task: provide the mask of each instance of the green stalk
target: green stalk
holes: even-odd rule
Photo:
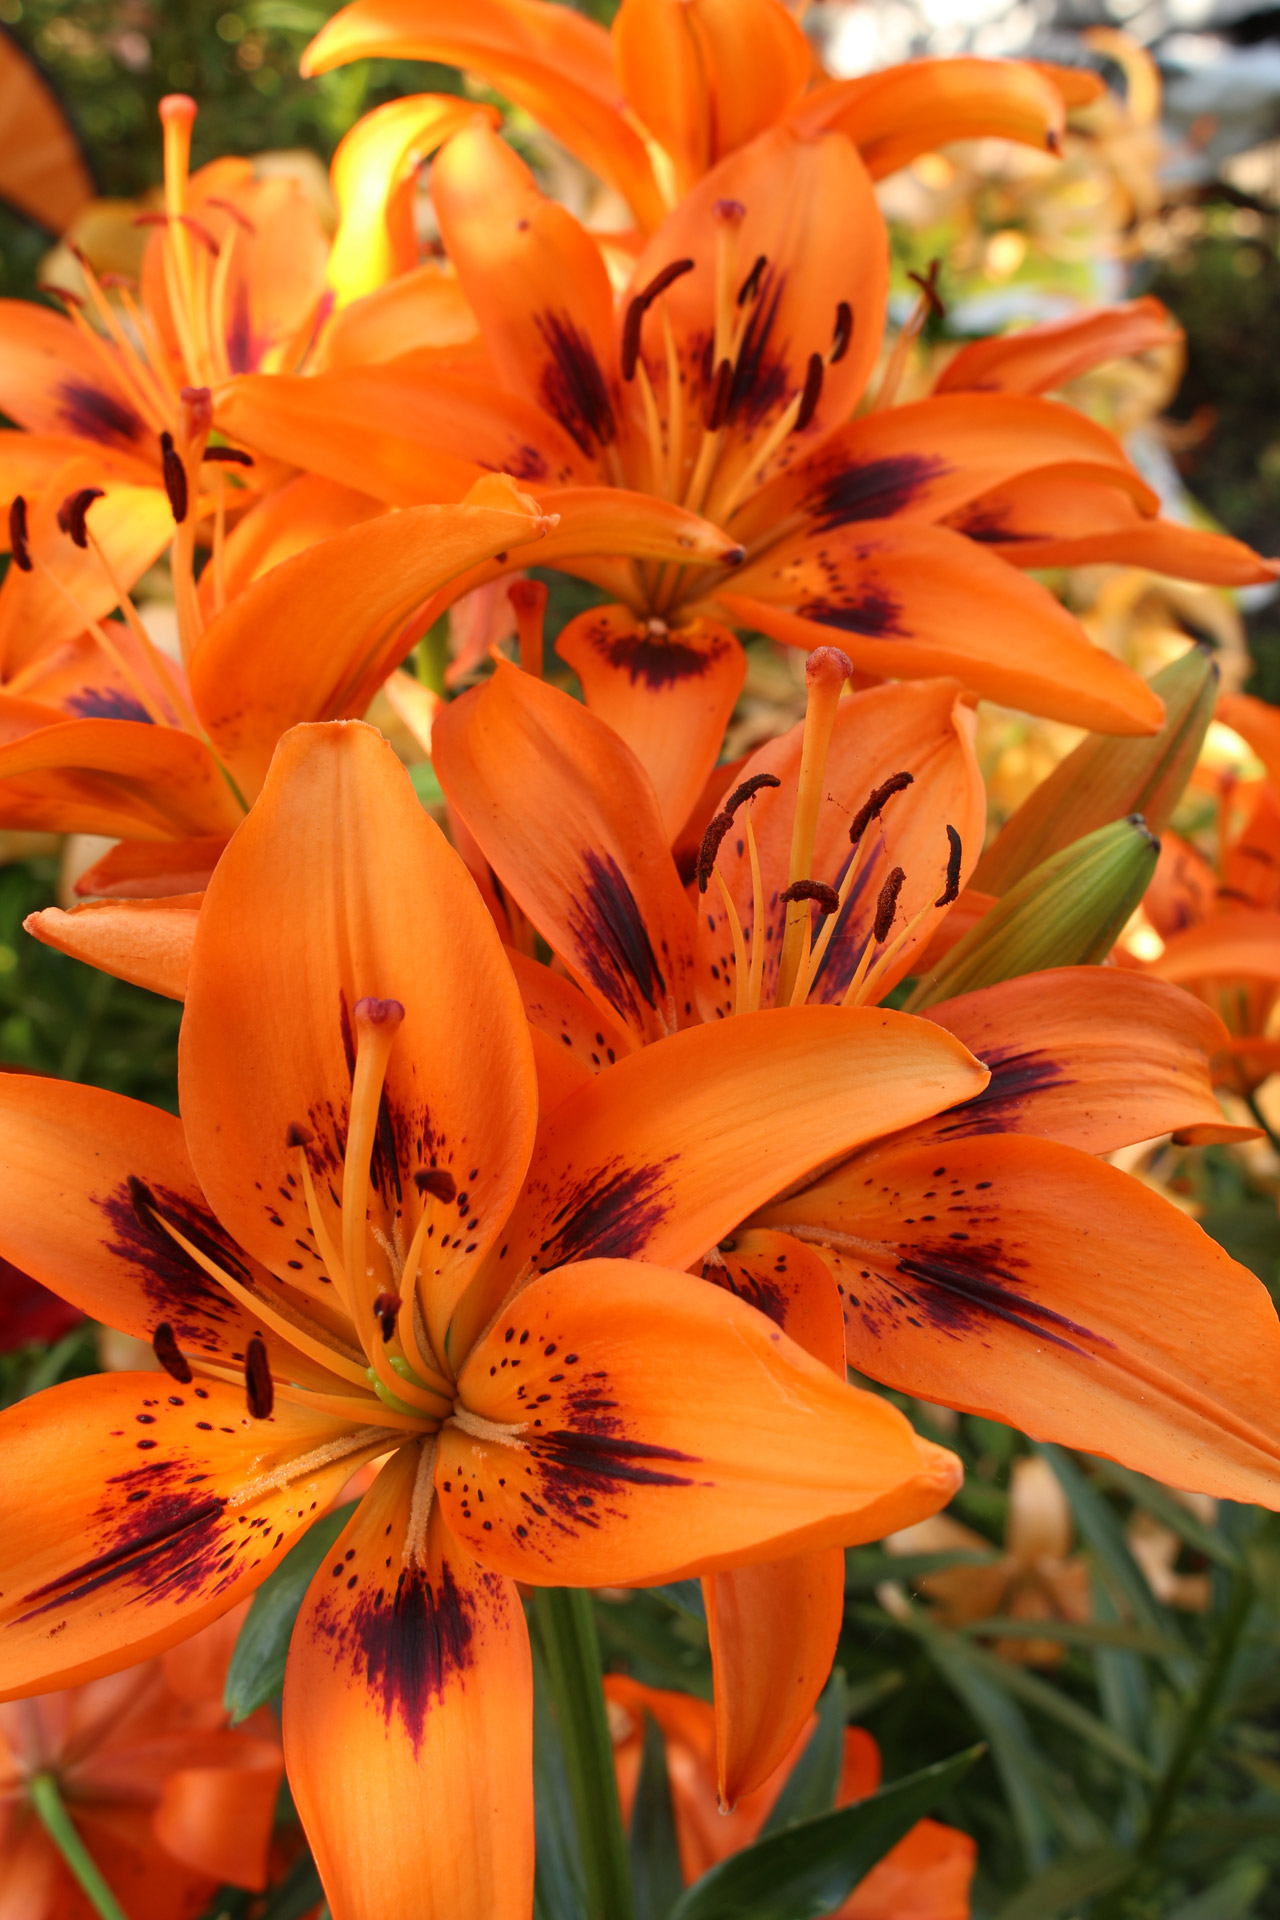
[[[32,1804],[67,1866],[101,1920],[127,1920],[123,1912],[72,1822],[53,1773],[43,1772],[32,1777],[28,1784]]]
[[[1245,1096],[1246,1103],[1257,1125],[1264,1130],[1273,1150],[1280,1154],[1280,1137],[1265,1116],[1256,1097],[1256,1093],[1250,1093]]]
[[[551,1686],[552,1701],[564,1752],[582,1859],[586,1910],[591,1920],[633,1920],[634,1906],[626,1841],[618,1801],[612,1746],[601,1682],[601,1663],[590,1594],[582,1590],[541,1588],[534,1590],[531,1608]]]

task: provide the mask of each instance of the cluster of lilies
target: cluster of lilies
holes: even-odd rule
[[[1280,1507],[1279,1326],[1265,1289],[1178,1210],[1105,1157],[1147,1138],[1238,1139],[1213,1092],[1227,1059],[1256,1080],[1277,1061],[1261,984],[1225,1005],[1222,977],[1254,979],[1233,874],[1280,825],[1274,787],[1254,801],[1213,891],[1190,855],[1155,886],[1158,962],[1105,967],[1117,901],[1074,947],[1061,921],[1094,897],[1070,864],[1053,894],[1015,816],[985,856],[986,800],[972,742],[979,697],[1091,730],[1085,748],[1166,769],[1173,717],[1159,691],[1089,639],[1036,572],[1109,560],[1231,588],[1277,572],[1232,539],[1171,523],[1113,435],[1050,393],[1089,367],[1178,337],[1149,299],[962,347],[925,398],[898,397],[935,285],[885,344],[890,253],[873,183],[944,140],[990,133],[1053,152],[1090,76],[1024,63],[928,60],[853,81],[825,81],[783,0],[623,0],[612,34],[551,0],[354,0],[317,37],[310,72],[378,54],[455,64],[535,118],[611,190],[626,227],[599,234],[542,191],[490,108],[456,95],[400,98],[357,123],[335,156],[332,239],[297,186],[231,159],[188,170],[194,101],[164,101],[165,188],[136,288],[83,267],[84,290],[0,307],[0,449],[11,563],[0,593],[0,826],[108,836],[76,908],[34,916],[36,937],[182,1002],[180,1118],[93,1088],[0,1076],[0,1256],[88,1315],[151,1344],[157,1369],[72,1380],[0,1415],[0,1689],[12,1701],[158,1659],[249,1597],[362,1467],[381,1466],[306,1596],[292,1636],[282,1718],[288,1778],[335,1920],[529,1920],[533,1890],[532,1677],[521,1589],[704,1582],[715,1710],[611,1680],[627,1800],[626,1715],[655,1718],[680,1766],[680,1849],[689,1875],[756,1832],[809,1731],[840,1633],[845,1548],[913,1525],[947,1505],[961,1469],[865,1380],[1112,1458],[1184,1489]],[[446,700],[403,669],[425,632],[467,593],[510,579],[518,655],[462,661],[463,692]],[[806,654],[804,720],[737,762],[722,756],[746,669],[744,632]],[[895,1875],[938,1874],[962,1913],[971,1845],[926,1822],[845,1911],[907,1912]],[[366,712],[382,688],[432,756],[447,834]],[[168,550],[180,649],[159,646],[132,594]],[[534,567],[587,584],[593,604],[549,640]],[[1085,828],[1155,864],[1151,836],[1115,808]],[[426,159],[440,248],[420,261],[413,198]],[[851,1735],[844,1798],[872,1790],[878,1761]],[[1277,952],[1275,860],[1256,943]]]

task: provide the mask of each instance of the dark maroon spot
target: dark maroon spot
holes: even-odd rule
[[[775,347],[772,336],[777,322],[786,276],[765,267],[759,285],[759,296],[748,320],[727,395],[725,422],[755,428],[784,404],[794,384],[788,365],[788,343]]]
[[[95,1198],[112,1234],[104,1240],[105,1252],[121,1260],[181,1346],[214,1353],[224,1346],[224,1329],[235,1319],[231,1300],[159,1223],[168,1218],[190,1243],[234,1277],[247,1284],[251,1276],[237,1247],[224,1233],[212,1213],[170,1188],[153,1188],[131,1175],[106,1198]]]
[[[1021,1132],[1024,1123],[1035,1129],[1035,1095],[1076,1084],[1075,1078],[1041,1048],[1024,1050],[996,1049],[984,1053],[984,1062],[992,1075],[984,1090],[940,1115],[932,1125],[938,1136],[964,1137],[1004,1131]]]
[[[189,492],[185,466],[175,447],[172,434],[165,430],[160,436],[163,477],[166,492],[175,524],[180,524],[186,519],[189,503]]]
[[[242,277],[235,283],[234,302],[225,333],[225,342],[228,365],[232,373],[243,373],[251,371],[259,359],[259,350],[253,334],[248,282]]]
[[[544,406],[562,425],[585,455],[612,442],[616,435],[616,425],[607,386],[592,345],[567,313],[538,315],[535,324],[550,356],[541,375],[540,392]]]
[[[9,509],[9,527],[10,545],[14,562],[19,571],[28,573],[34,570],[30,554],[27,500],[22,494],[15,494]]]
[[[804,431],[812,421],[821,395],[825,366],[822,355],[815,352],[810,355],[799,409],[793,429],[796,433]]]
[[[569,922],[580,966],[620,1017],[637,1025],[641,1018],[637,996],[655,1011],[666,984],[638,905],[624,874],[611,854],[601,855],[589,847],[583,854],[582,896],[573,903]]]
[[[86,687],[66,696],[62,703],[65,710],[79,717],[88,718],[98,717],[124,720],[144,724],[152,724],[152,717],[137,698],[119,689]]]
[[[676,639],[646,632],[617,634],[603,627],[587,633],[587,642],[599,656],[617,669],[626,671],[633,687],[641,682],[651,691],[670,686],[684,680],[703,677],[724,651],[723,643],[705,650],[700,650]]]
[[[261,1420],[270,1417],[274,1403],[274,1386],[265,1343],[256,1332],[248,1341],[245,1356],[245,1382],[248,1410],[253,1418]]]
[[[1028,1332],[1036,1339],[1089,1358],[1089,1347],[1078,1344],[1099,1339],[1090,1330],[1018,1291],[1018,1280],[1000,1242],[959,1244],[922,1243],[897,1259],[894,1272],[904,1279],[924,1283],[928,1291],[923,1296],[902,1285],[906,1300],[936,1328],[956,1336],[979,1333],[988,1319]]]
[[[539,1266],[541,1271],[592,1258],[623,1258],[637,1256],[670,1213],[672,1202],[667,1171],[672,1162],[629,1166],[617,1161],[583,1176],[550,1220],[553,1231],[539,1246]]]
[[[874,638],[907,638],[908,630],[901,622],[902,603],[881,584],[875,581],[866,581],[859,586],[855,595],[851,593],[839,599],[817,598],[803,603],[798,610],[807,618],[842,631]]]
[[[147,438],[147,429],[142,419],[127,403],[106,391],[75,379],[67,379],[56,388],[55,396],[58,415],[63,425],[72,433],[105,445],[116,443],[131,447]]]
[[[228,1543],[221,1499],[189,1494],[178,1489],[186,1464],[172,1460],[132,1468],[108,1481],[111,1488],[119,1488],[91,1518],[103,1526],[111,1542],[105,1550],[23,1597],[30,1605],[23,1619],[61,1608],[115,1583],[133,1588],[147,1604],[216,1593],[231,1582],[216,1576]],[[148,1495],[145,1513],[124,1513],[138,1492]]]
[[[803,506],[819,530],[825,531],[862,520],[889,518],[901,513],[925,487],[951,471],[951,464],[940,456],[914,453],[890,456],[849,464],[824,477],[804,499]]]

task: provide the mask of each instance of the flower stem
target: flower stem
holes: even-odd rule
[[[42,1772],[33,1776],[28,1783],[31,1802],[67,1866],[101,1920],[127,1920],[123,1912],[72,1822],[52,1773]]]
[[[579,1840],[585,1883],[586,1910],[592,1920],[633,1920],[634,1906],[626,1842],[619,1807],[611,1741],[601,1682],[601,1662],[590,1595],[580,1590],[541,1588],[533,1592],[532,1614],[550,1681],[554,1710],[562,1741]]]
[[[1257,1125],[1264,1130],[1272,1148],[1276,1153],[1280,1155],[1280,1136],[1265,1116],[1256,1097],[1256,1091],[1245,1095],[1246,1103]]]

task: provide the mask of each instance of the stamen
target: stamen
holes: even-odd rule
[[[248,468],[254,467],[255,462],[253,456],[245,450],[223,445],[205,448],[201,455],[202,461],[207,461],[238,465]]]
[[[116,602],[152,671],[169,702],[179,725],[203,739],[203,728],[189,701],[182,691],[170,661],[155,645],[133,602],[132,598],[120,579],[105,549],[82,517],[87,546],[94,552],[116,596]],[[133,685],[133,679],[117,650],[109,648],[111,656]],[[149,713],[153,709],[144,694],[139,694]]]
[[[72,290],[51,282],[37,282],[37,291],[56,299],[77,310],[83,310],[87,302],[82,296]]]
[[[732,814],[726,810],[713,816],[703,834],[699,851],[696,873],[699,892],[706,893],[720,846],[733,824]]]
[[[724,426],[732,384],[733,367],[727,358],[720,361],[711,387],[707,396],[704,418],[707,434],[715,434]]]
[[[379,1322],[384,1343],[389,1344],[395,1333],[400,1304],[399,1295],[383,1290],[373,1300],[373,1314]]]
[[[66,497],[57,511],[57,521],[60,529],[70,537],[74,545],[83,551],[88,549],[87,510],[94,501],[104,496],[104,489],[97,487],[85,487]]]
[[[246,1346],[244,1372],[247,1404],[251,1417],[261,1420],[269,1418],[274,1407],[274,1386],[265,1344],[261,1337],[255,1333],[250,1338]]]
[[[182,1384],[189,1384],[193,1378],[193,1372],[190,1364],[180,1350],[171,1323],[164,1321],[156,1326],[152,1338],[153,1351],[159,1363],[170,1376]]]
[[[415,1186],[420,1194],[433,1196],[448,1204],[455,1199],[457,1191],[455,1178],[445,1169],[433,1169],[420,1169],[413,1176]]]
[[[939,294],[937,285],[942,263],[940,257],[936,257],[930,261],[927,271],[924,275],[909,270],[906,277],[918,287],[927,306],[928,313],[939,320],[945,319],[946,308]]]
[[[736,304],[740,308],[744,307],[748,301],[755,297],[758,291],[762,274],[767,264],[767,256],[761,253],[756,259],[749,273],[738,291]]]
[[[193,216],[184,213],[177,216],[180,224],[197,237],[208,250],[215,259],[219,251],[217,242],[207,227]]]
[[[837,890],[829,885],[812,879],[806,879],[795,882],[782,891],[779,897],[782,902],[812,902],[818,905],[822,917],[838,912],[840,902]]]
[[[821,355],[815,352],[810,355],[805,381],[798,410],[792,431],[799,433],[807,428],[813,419],[821,394],[825,364]]]
[[[189,504],[188,484],[184,465],[175,448],[173,435],[166,429],[160,436],[164,485],[175,523],[180,525],[186,518]]]
[[[763,885],[757,846],[751,816],[747,815],[746,833],[752,880],[752,924],[750,964],[746,1008],[753,1012],[760,1009],[766,935]]]
[[[960,873],[962,857],[962,846],[961,837],[954,827],[948,823],[946,830],[950,848],[944,890],[933,905],[939,908],[950,905],[958,896],[960,889]]]
[[[780,777],[766,773],[762,773],[750,777],[735,787],[724,802],[724,811],[731,816],[747,801],[753,798],[757,792],[765,789],[780,788],[782,783]]]
[[[807,705],[793,829],[788,886],[810,878],[824,773],[840,695],[854,668],[850,659],[839,649],[824,646],[814,651],[806,661]],[[808,934],[810,916],[806,900],[792,900],[788,906],[778,978],[777,1005],[789,1004]]]
[[[910,772],[902,771],[890,777],[886,782],[874,789],[868,799],[855,815],[849,830],[849,838],[852,845],[858,846],[871,821],[879,817],[889,798],[913,784],[915,778]]]
[[[369,1275],[367,1237],[371,1159],[378,1131],[379,1112],[385,1077],[396,1034],[406,1014],[402,1002],[369,997],[358,999],[353,1010],[357,1049],[343,1175],[342,1220],[342,1258],[351,1297],[350,1307],[359,1330],[363,1302],[367,1299]]]
[[[895,865],[888,875],[879,894],[873,928],[873,938],[876,944],[883,943],[887,938],[895,916],[899,897],[905,877],[904,868]]]
[[[548,597],[548,588],[544,583],[532,580],[518,580],[508,587],[508,597],[516,615],[520,663],[523,670],[536,678],[542,678],[544,660],[544,615]]]
[[[286,1490],[291,1481],[309,1477],[355,1454],[366,1453],[372,1457],[402,1443],[402,1431],[394,1426],[362,1427],[358,1432],[345,1434],[309,1452],[281,1462],[234,1490],[228,1497],[227,1505],[234,1509],[250,1505],[267,1493]]]
[[[92,633],[105,654],[111,661],[153,723],[160,726],[169,726],[169,720],[119,649],[106,626],[88,611],[60,577],[56,570],[38,556],[29,556],[26,571],[37,570],[77,615],[84,631]],[[101,550],[92,534],[88,531],[88,538],[98,556],[102,559]]]
[[[207,206],[218,208],[232,218],[247,235],[255,236],[258,230],[254,222],[239,208],[231,201],[219,196],[207,196],[205,202]]]
[[[620,360],[623,379],[628,382],[634,377],[639,359],[643,319],[650,306],[676,281],[694,268],[695,262],[691,257],[671,261],[629,302],[624,321]]]
[[[9,530],[10,544],[13,560],[20,571],[29,573],[33,571],[33,563],[30,555],[27,504],[25,497],[17,493],[11,503],[9,514]]]
[[[716,867],[711,870],[717,883],[728,922],[734,951],[735,1015],[739,1015],[748,1009],[750,974],[746,944],[740,920],[736,907],[723,876]]]
[[[519,1437],[528,1429],[528,1423],[502,1423],[489,1420],[473,1412],[460,1403],[456,1403],[449,1421],[473,1438],[497,1444],[508,1445],[522,1451],[525,1445]]]
[[[852,309],[848,302],[842,301],[837,304],[835,327],[833,341],[829,354],[829,364],[833,365],[841,361],[847,352],[853,336],[854,320]]]
[[[428,1527],[434,1496],[434,1471],[438,1445],[437,1437],[433,1436],[422,1443],[416,1470],[402,1555],[403,1566],[425,1566],[427,1559]]]
[[[892,349],[879,390],[869,410],[875,412],[890,406],[896,397],[913,346],[931,315],[944,316],[945,309],[937,291],[937,280],[942,261],[935,258],[924,275],[909,273],[908,277],[920,288],[920,297],[914,310],[900,331]]]

